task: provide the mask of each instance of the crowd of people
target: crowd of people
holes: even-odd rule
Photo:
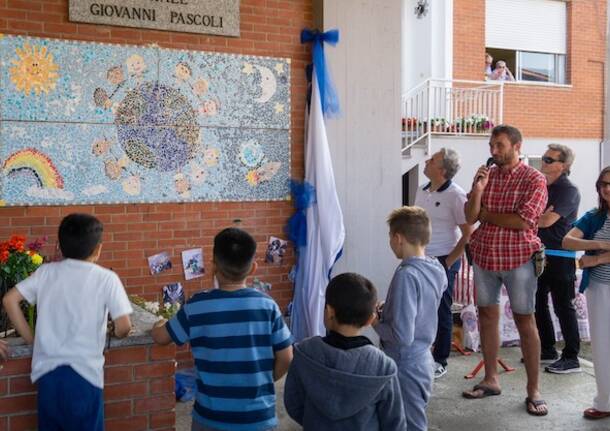
[[[581,194],[568,178],[575,154],[566,145],[550,144],[543,157],[541,173],[520,160],[522,138],[518,128],[504,125],[494,127],[490,140],[491,162],[476,171],[469,194],[452,181],[460,166],[457,152],[442,148],[426,162],[424,173],[430,181],[417,191],[416,206],[396,208],[388,217],[389,246],[400,262],[394,273],[385,301],[378,301],[376,286],[360,274],[344,273],[333,278],[326,289],[324,319],[327,334],[295,343],[276,303],[268,295],[246,287],[246,278],[256,271],[256,242],[248,232],[237,228],[225,228],[214,238],[212,270],[219,288],[194,294],[172,319],[158,321],[151,330],[157,344],[190,344],[197,373],[197,394],[193,410],[193,430],[276,430],[274,382],[286,375],[284,401],[288,414],[307,430],[427,430],[427,407],[434,379],[447,374],[451,335],[451,307],[453,283],[467,244],[473,263],[485,372],[482,381],[462,395],[474,400],[502,394],[496,366],[499,347],[499,307],[501,286],[506,286],[519,335],[527,377],[525,407],[529,415],[544,416],[549,410],[539,390],[539,360],[554,360],[545,371],[561,374],[580,371],[578,328],[573,304],[577,249],[586,251],[579,264],[584,268],[580,289],[587,292],[597,395],[583,416],[592,419],[610,418],[610,369],[605,362],[610,353],[610,252],[610,167],[603,169],[596,183],[600,204],[576,221]],[[118,275],[95,264],[100,254],[103,226],[94,216],[73,213],[62,220],[57,237],[65,260],[44,265],[4,296],[3,304],[17,331],[33,345],[32,380],[38,384],[38,428],[103,430],[103,350],[108,312],[114,321],[114,334],[121,338],[129,334],[131,307]],[[549,291],[566,343],[560,356],[557,351],[548,306]],[[35,338],[18,305],[23,299],[39,307]],[[380,338],[380,350],[361,331],[370,324]],[[0,356],[7,360],[9,347],[0,341]],[[62,393],[78,393],[79,397],[60,397]]]
[[[506,288],[516,326],[519,333],[527,378],[525,402],[527,413],[544,417],[548,412],[548,406],[541,396],[539,388],[540,361],[551,362],[544,371],[559,374],[581,372],[579,361],[580,338],[574,304],[576,273],[576,251],[585,250],[586,254],[578,261],[584,270],[580,291],[586,290],[593,355],[598,393],[591,408],[584,411],[585,418],[598,419],[610,416],[610,370],[603,360],[610,351],[610,341],[607,336],[609,297],[610,253],[605,252],[610,246],[610,223],[605,227],[610,191],[604,181],[610,182],[610,168],[603,169],[596,183],[600,204],[577,220],[581,194],[568,178],[575,155],[566,145],[550,144],[543,156],[540,172],[520,161],[522,137],[518,129],[505,125],[494,128],[490,141],[491,163],[480,167],[475,175],[468,196],[462,190],[451,206],[446,205],[442,195],[448,190],[455,172],[457,155],[451,149],[443,149],[429,159],[424,172],[431,181],[420,190],[435,207],[427,206],[432,224],[432,237],[447,238],[448,225],[457,236],[462,230],[462,237],[453,236],[452,244],[458,249],[462,240],[467,243],[472,261],[485,373],[482,381],[462,394],[468,399],[478,399],[501,394],[497,368],[499,341],[500,296],[502,285]],[[549,292],[566,345],[559,356],[555,346],[555,334],[548,304]],[[467,225],[478,225],[470,237],[464,240],[469,233],[463,226],[462,208]],[[438,377],[446,372],[446,365],[437,361],[435,368]],[[441,175],[435,180],[429,165],[435,165]],[[441,331],[441,313],[448,314],[441,305],[439,309],[439,335]]]

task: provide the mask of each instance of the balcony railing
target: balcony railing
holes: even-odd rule
[[[502,122],[503,92],[503,82],[497,82],[454,80],[428,79],[412,89],[403,96],[402,105],[402,149],[403,155],[408,154],[411,148],[418,143],[426,144],[429,153],[431,135],[489,135],[492,128]]]

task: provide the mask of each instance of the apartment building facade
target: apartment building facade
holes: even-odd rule
[[[413,197],[415,187],[426,180],[422,177],[423,163],[430,153],[442,147],[454,148],[462,155],[463,166],[456,179],[464,188],[468,188],[475,170],[488,156],[487,145],[491,128],[501,122],[517,126],[524,135],[523,155],[528,163],[539,167],[540,157],[550,142],[564,143],[574,149],[576,157],[571,176],[583,193],[581,212],[595,205],[594,181],[603,164],[606,60],[607,44],[607,0],[406,0],[403,6],[403,101],[403,168],[405,189],[402,197],[406,202]],[[485,75],[485,54],[491,54],[494,64],[501,59],[514,76],[514,80],[496,81]]]

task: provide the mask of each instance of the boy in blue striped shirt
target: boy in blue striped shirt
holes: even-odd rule
[[[161,320],[153,326],[152,335],[155,342],[164,345],[174,342],[178,345],[190,343],[197,371],[197,394],[192,414],[193,420],[192,430],[260,431],[274,429],[276,425],[274,382],[284,376],[292,359],[292,337],[282,318],[279,308],[272,298],[251,288],[246,288],[246,278],[255,271],[257,266],[255,261],[256,243],[248,233],[236,228],[226,228],[214,238],[213,261],[213,271],[220,288],[195,294],[170,321]]]

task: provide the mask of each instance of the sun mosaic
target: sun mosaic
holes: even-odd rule
[[[10,205],[142,202],[275,200],[286,199],[289,193],[290,159],[290,60],[286,59],[163,49],[156,47],[124,46],[8,36],[0,39],[0,202]]]
[[[51,91],[55,89],[56,83],[59,76],[57,72],[59,68],[54,62],[53,55],[47,51],[46,46],[31,45],[25,42],[22,47],[15,50],[17,58],[11,60],[12,66],[9,70],[11,82],[15,85],[16,89],[23,92],[28,96],[32,90],[38,96],[42,92],[47,94]]]

